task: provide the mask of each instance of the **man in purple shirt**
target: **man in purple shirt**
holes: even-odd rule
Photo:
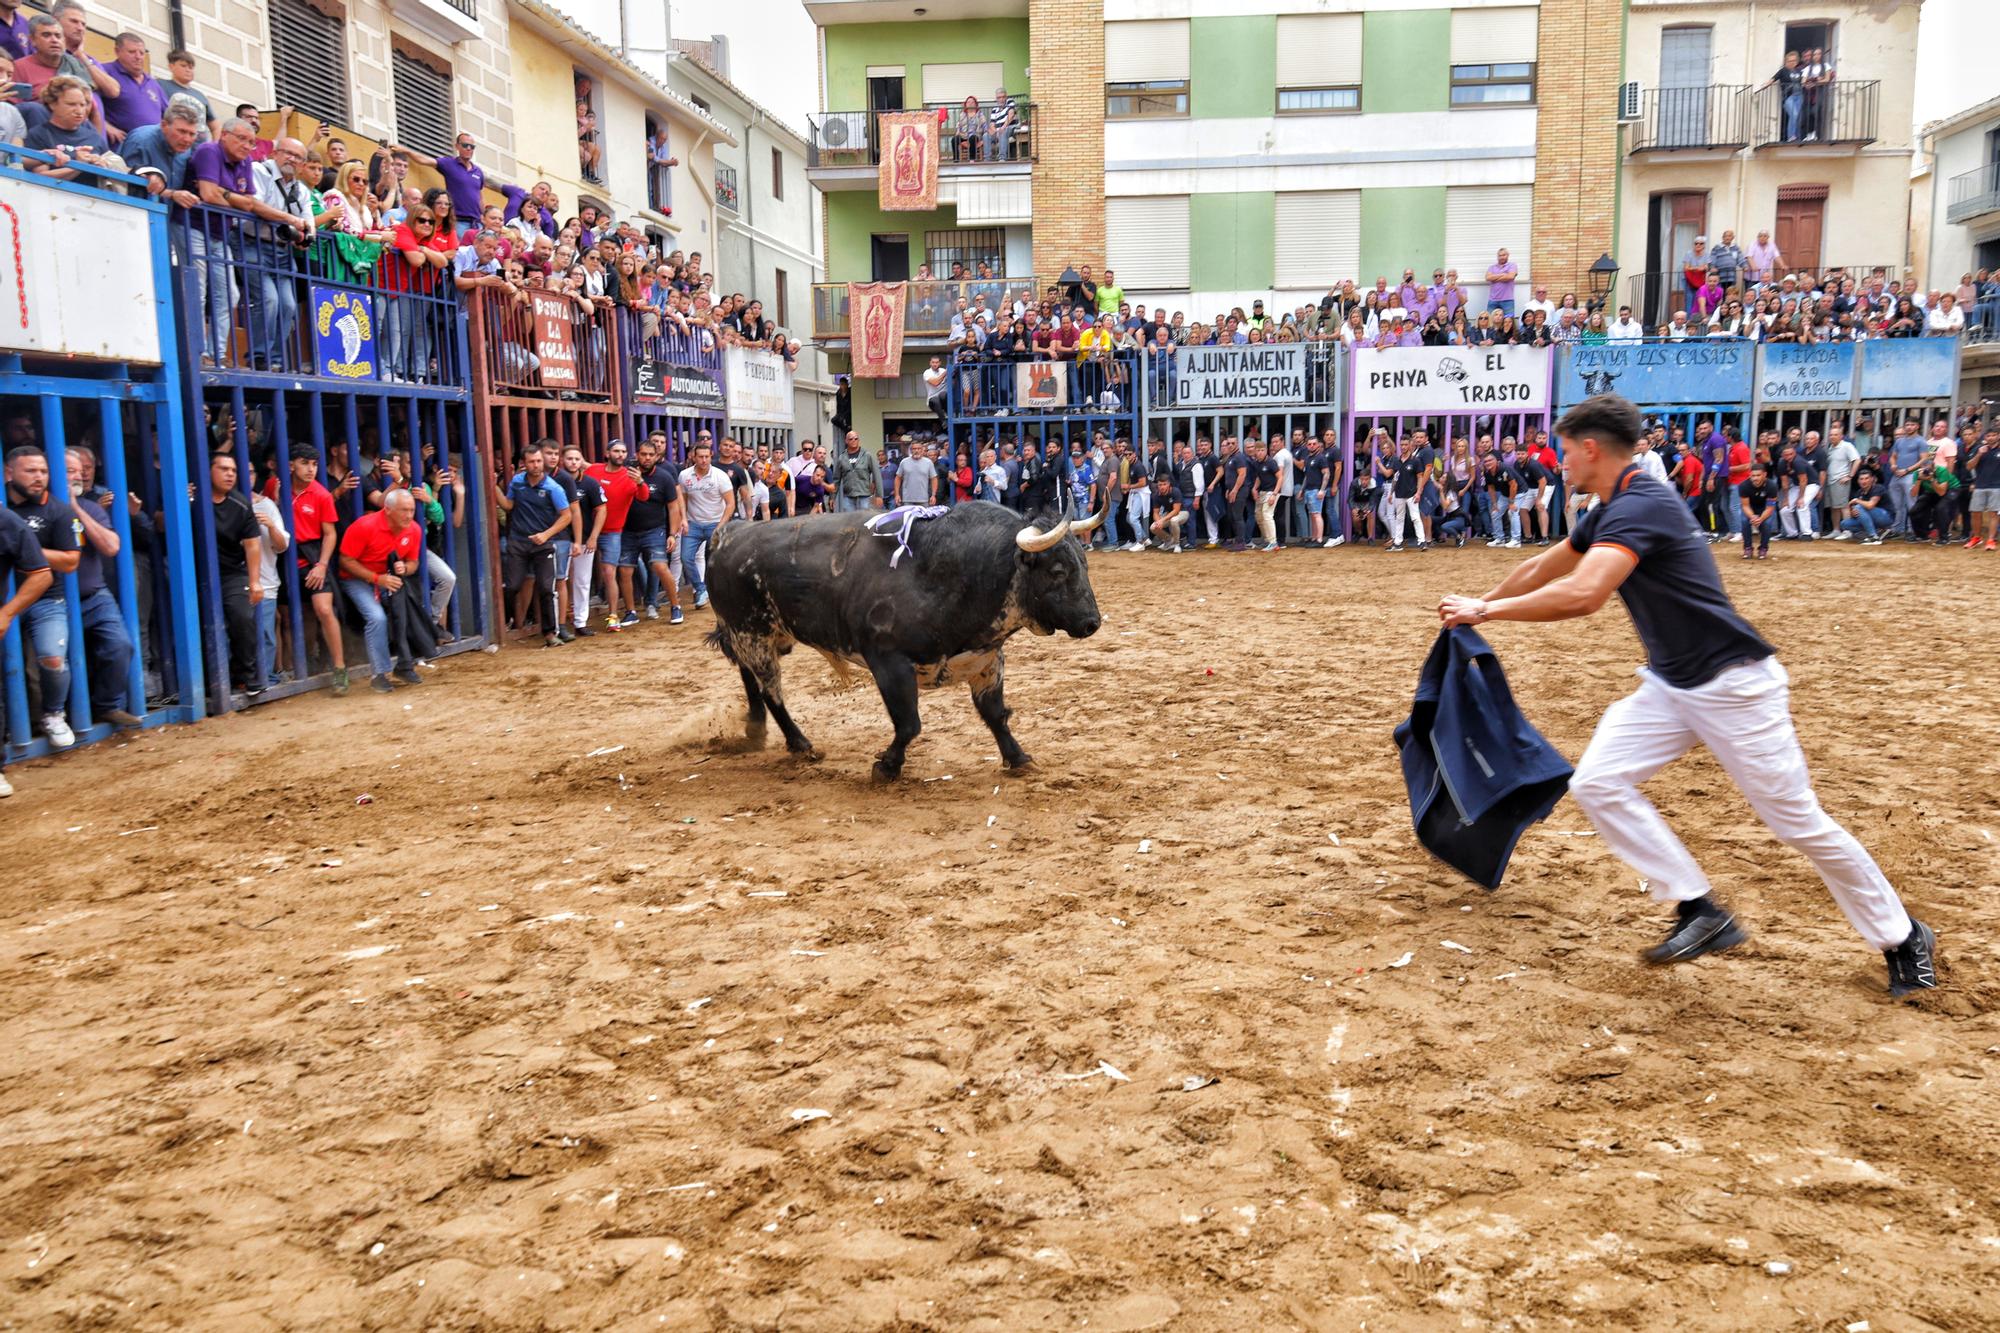
[[[29,16],[20,10],[20,0],[0,0],[0,47],[17,61],[26,59],[32,50],[29,40]]]
[[[126,135],[143,127],[160,123],[168,98],[166,92],[150,72],[149,52],[142,36],[129,31],[120,34],[116,40],[114,64],[99,67],[118,85],[118,94],[105,102],[107,136],[114,145],[122,141]]]
[[[436,170],[445,182],[457,227],[461,231],[479,226],[483,209],[483,189],[486,183],[486,172],[473,161],[476,144],[470,133],[462,131],[456,135],[454,145],[456,156],[451,158],[432,157],[399,144],[385,145],[385,151],[404,153],[413,163]]]
[[[250,161],[256,138],[256,127],[239,117],[223,121],[219,140],[197,145],[191,153],[183,186],[197,194],[204,205],[240,210],[286,227],[298,222],[296,218],[259,200]],[[196,272],[201,305],[206,317],[205,353],[215,366],[224,366],[231,338],[233,312],[238,294],[232,267],[235,256],[238,225],[214,214],[190,228],[190,261]]]
[[[1515,312],[1515,282],[1518,272],[1517,266],[1511,262],[1508,250],[1502,247],[1497,253],[1496,263],[1488,269],[1486,276],[1489,286],[1488,307],[1500,309],[1505,315],[1512,316]]]

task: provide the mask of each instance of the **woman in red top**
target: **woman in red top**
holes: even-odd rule
[[[433,343],[443,346],[444,331],[440,328],[434,337],[432,325],[442,320],[435,298],[443,272],[450,267],[457,244],[449,228],[440,228],[431,208],[419,206],[411,209],[405,221],[396,225],[377,274],[384,294],[384,379],[390,382],[424,382],[430,380]]]
[[[955,499],[957,503],[964,503],[976,498],[975,476],[971,461],[971,454],[969,448],[961,447],[957,453],[957,460],[951,474],[952,483],[955,488]]]

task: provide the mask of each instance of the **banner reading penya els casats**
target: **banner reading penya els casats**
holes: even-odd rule
[[[1550,351],[1544,347],[1496,345],[1483,347],[1358,348],[1352,358],[1354,412],[1366,415],[1404,415],[1477,412],[1542,412],[1548,407]]]
[[[1756,344],[1744,339],[1704,338],[1571,346],[1566,348],[1558,381],[1557,402],[1565,408],[1598,394],[1618,394],[1642,406],[1745,405],[1752,396]]]

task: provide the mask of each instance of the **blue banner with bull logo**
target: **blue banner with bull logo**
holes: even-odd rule
[[[1862,352],[1861,397],[1868,400],[1950,399],[1953,395],[1957,376],[1959,339],[1946,337],[1904,339],[1870,339]]]
[[[1764,404],[1847,403],[1853,400],[1856,378],[1856,343],[1820,343],[1816,344],[1767,344],[1758,349],[1758,393]]]
[[[372,300],[367,293],[310,283],[311,319],[314,337],[314,368],[317,375],[351,381],[378,377],[377,331]]]
[[[1558,403],[1565,408],[1596,394],[1616,393],[1643,407],[1748,403],[1752,395],[1756,345],[1741,338],[1703,338],[1570,346],[1563,358],[1558,379]]]

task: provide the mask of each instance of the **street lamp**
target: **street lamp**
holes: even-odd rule
[[[1594,294],[1601,297],[1607,295],[1612,291],[1619,265],[1608,254],[1603,254],[1590,266],[1589,273],[1591,289]]]

